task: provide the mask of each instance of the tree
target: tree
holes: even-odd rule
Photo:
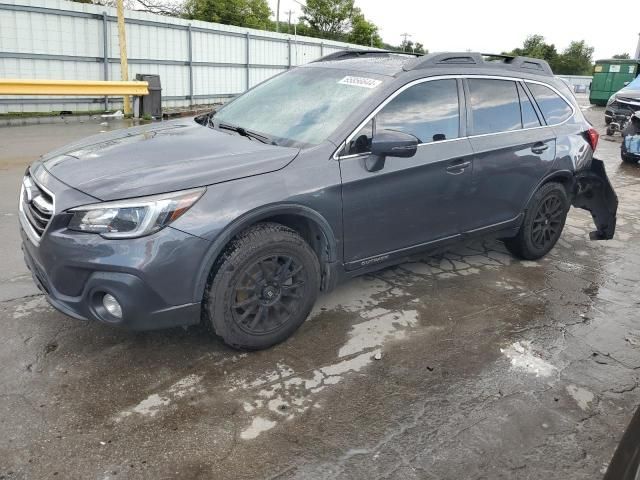
[[[539,35],[530,35],[525,40],[522,48],[517,48],[510,52],[511,55],[518,55],[544,59],[549,63],[552,69],[556,74],[577,75],[587,75],[591,73],[592,67],[592,57],[594,49],[586,45],[585,41],[572,41],[567,49],[565,49],[560,55],[553,44],[547,44],[543,36]]]
[[[427,54],[428,52],[429,51],[425,49],[423,44],[419,42],[416,42],[415,45],[414,49],[414,53],[423,54]]]
[[[338,38],[346,33],[350,30],[351,22],[354,12],[354,0],[307,0],[306,5],[302,6],[303,15],[301,19],[310,26],[313,31],[317,32],[318,36],[324,38]]]
[[[152,13],[171,16],[182,16],[183,10],[183,0],[124,0],[124,5],[125,9],[130,9]],[[113,7],[116,7],[116,0],[71,0],[77,3],[90,4]]]
[[[366,20],[360,9],[356,7],[351,18],[351,31],[349,32],[347,40],[352,43],[380,48],[383,44],[382,40],[378,33],[378,27],[374,24]]]
[[[535,58],[543,59],[552,64],[557,58],[558,54],[554,45],[546,43],[544,37],[540,35],[529,35],[525,40],[522,48],[515,48],[510,54],[518,56],[525,56]]]
[[[552,66],[553,71],[557,74],[578,75],[589,75],[592,70],[592,59],[594,48],[588,46],[584,40],[579,41],[572,41],[567,49],[565,49]]]
[[[612,59],[630,59],[630,54],[628,53],[621,53],[623,54],[619,54],[613,55]]]
[[[267,0],[186,0],[184,11],[186,18],[205,21],[259,29],[272,29],[272,23],[270,19],[271,13],[268,5]]]

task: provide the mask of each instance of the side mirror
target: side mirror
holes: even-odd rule
[[[406,158],[414,156],[416,154],[419,141],[416,137],[410,134],[394,130],[389,130],[383,129],[375,132],[371,144],[371,153],[376,156],[385,157],[385,156]]]

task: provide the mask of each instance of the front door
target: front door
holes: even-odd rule
[[[359,268],[405,254],[413,248],[421,248],[426,245],[455,237],[460,233],[459,216],[466,203],[472,172],[472,151],[468,139],[461,137],[461,126],[464,115],[459,99],[460,82],[454,78],[420,82],[399,92],[378,111],[374,117],[349,139],[341,160],[344,239],[344,258],[348,269]],[[416,155],[410,158],[387,157],[381,169],[371,172],[367,168],[368,151],[372,136],[382,129],[402,131],[416,136],[420,143]]]

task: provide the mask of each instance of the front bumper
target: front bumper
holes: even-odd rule
[[[146,330],[197,324],[200,320],[201,304],[194,292],[196,275],[200,262],[209,246],[209,242],[169,227],[151,236],[125,240],[108,240],[96,235],[50,229],[40,240],[39,245],[34,245],[21,225],[22,245],[25,261],[37,285],[46,295],[50,304],[63,313],[77,319],[98,321],[135,330]],[[102,307],[102,297],[107,293],[113,295],[122,306],[122,318],[113,317]]]
[[[609,119],[614,120],[619,117],[627,117],[631,115],[636,111],[640,110],[640,105],[634,105],[626,103],[622,103],[615,101],[605,107],[605,118]]]

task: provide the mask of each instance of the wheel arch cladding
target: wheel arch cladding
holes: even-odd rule
[[[527,202],[527,206],[537,191],[546,184],[551,183],[559,183],[564,187],[569,199],[571,199],[575,185],[575,174],[568,170],[558,170],[549,173],[544,177],[530,194]]]
[[[301,235],[317,255],[324,276],[328,271],[324,267],[336,262],[338,257],[338,247],[336,238],[332,227],[321,214],[311,208],[299,205],[288,204],[263,207],[243,215],[228,225],[212,243],[203,260],[201,268],[198,274],[194,296],[196,302],[202,300],[210,273],[216,262],[225,249],[236,236],[256,224],[266,222],[278,223],[287,226]]]

